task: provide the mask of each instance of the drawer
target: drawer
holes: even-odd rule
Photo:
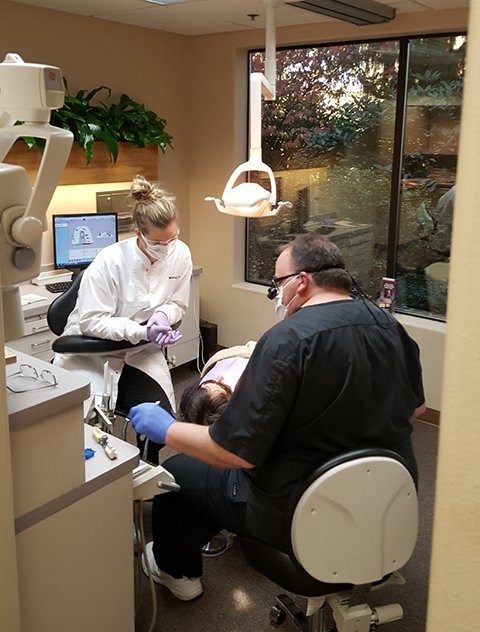
[[[43,314],[37,317],[28,319],[25,322],[25,336],[30,336],[28,335],[44,332],[50,332],[50,329],[47,323],[46,314]]]
[[[183,341],[183,340],[168,348],[167,354],[170,361],[175,363],[169,367],[173,368],[195,359],[198,355],[198,344],[199,346],[198,338],[193,339],[195,340]]]
[[[20,339],[14,340],[7,343],[8,346],[18,351],[31,355],[36,355],[50,350],[53,342],[58,337],[49,330],[29,335],[27,335]]]
[[[31,354],[35,356],[34,357],[42,360],[49,363],[51,362],[55,355],[55,354],[52,349],[48,349],[48,350],[40,352],[41,353]]]

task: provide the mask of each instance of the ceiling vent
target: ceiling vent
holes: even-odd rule
[[[395,9],[372,0],[301,0],[292,2],[285,2],[289,5],[351,23],[359,26],[389,22],[394,18],[396,13]]]

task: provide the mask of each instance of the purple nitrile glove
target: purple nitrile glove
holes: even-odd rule
[[[166,333],[159,333],[155,341],[157,345],[161,346],[165,346],[173,344],[177,342],[183,337],[181,333],[172,329]]]
[[[154,313],[147,323],[147,337],[150,342],[154,342],[157,344],[162,345],[162,342],[157,342],[157,338],[163,339],[168,334],[173,331],[169,323],[167,316],[163,312],[159,311],[159,312]]]
[[[128,418],[137,434],[143,434],[150,440],[156,443],[165,444],[166,435],[169,428],[176,420],[165,410],[157,404],[150,402],[146,402],[132,407],[128,413]]]

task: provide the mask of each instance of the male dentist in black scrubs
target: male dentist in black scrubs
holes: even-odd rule
[[[181,487],[181,492],[156,496],[153,507],[153,542],[146,547],[155,582],[165,586],[178,598],[187,601],[202,594],[202,548],[222,527],[239,535],[250,535],[285,550],[288,536],[282,529],[282,519],[289,497],[297,484],[312,467],[351,449],[376,447],[389,449],[404,457],[415,480],[418,474],[411,442],[411,421],[425,409],[418,347],[399,323],[390,314],[363,300],[350,298],[351,282],[339,249],[322,235],[307,234],[299,236],[283,248],[276,262],[275,273],[269,292],[281,321],[261,337],[225,411],[211,427],[178,422],[160,407],[147,403],[132,408],[129,415],[136,432],[172,447],[180,453],[163,463]]]

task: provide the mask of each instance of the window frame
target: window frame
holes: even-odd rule
[[[400,231],[402,191],[401,185],[403,166],[405,133],[410,65],[410,47],[412,41],[426,38],[468,36],[466,31],[449,31],[445,32],[434,32],[404,36],[335,41],[284,46],[277,46],[275,51],[292,50],[299,50],[313,48],[324,48],[343,45],[372,44],[380,42],[398,42],[399,48],[399,55],[398,82],[392,157],[392,170],[386,258],[386,277],[396,278],[397,260],[397,249]],[[250,218],[246,219],[245,226],[245,247],[244,278],[245,282],[267,288],[267,284],[254,281],[248,279],[248,239]],[[395,306],[395,312],[409,316],[442,322],[446,322],[446,317],[423,313],[416,313],[404,308]],[[247,77],[251,72],[251,56],[255,53],[265,53],[265,48],[253,48],[247,50]],[[250,121],[247,115],[247,159],[248,157],[248,140],[250,133]],[[248,87],[248,103],[250,98],[250,81]]]

